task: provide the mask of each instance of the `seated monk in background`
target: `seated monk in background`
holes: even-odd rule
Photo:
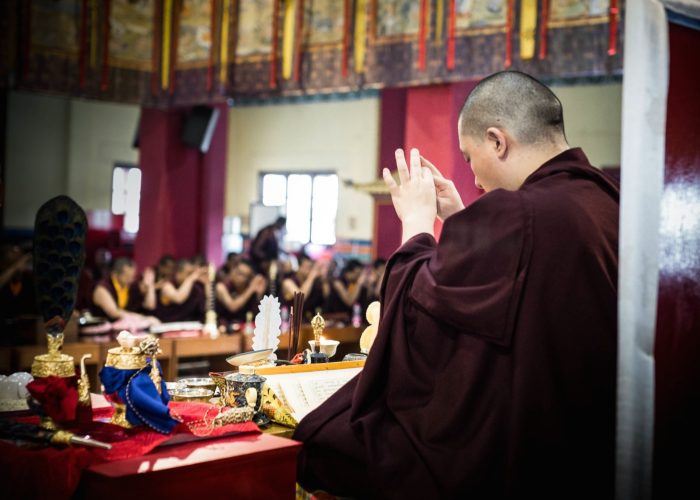
[[[31,268],[32,257],[30,253],[25,253],[17,246],[3,245],[0,249],[0,325],[5,325],[5,321],[10,321],[15,318],[27,315],[38,315],[38,311],[35,298],[34,285]]]
[[[262,275],[254,275],[252,264],[247,259],[240,259],[236,265],[231,268],[225,280],[216,284],[215,290],[216,298],[216,310],[218,322],[226,324],[245,321],[247,311],[257,314],[259,303],[267,287],[267,282]]]
[[[326,293],[324,285],[324,280],[328,267],[328,263],[319,262],[315,262],[305,255],[298,256],[298,269],[294,272],[287,274],[282,281],[282,294],[283,302],[289,306],[293,304],[294,296],[295,292],[301,292],[305,295],[303,316],[306,321],[310,321],[317,309],[323,307]]]
[[[206,309],[206,286],[208,282],[208,272],[206,267],[195,267],[188,259],[181,259],[177,261],[173,279],[163,283],[158,292],[158,304],[156,310],[156,316],[163,322],[197,321],[204,322]]]
[[[324,490],[335,495],[362,498],[524,498],[589,499],[614,497],[617,322],[618,220],[619,192],[617,185],[589,163],[581,149],[569,147],[565,137],[561,102],[546,86],[521,72],[500,72],[481,81],[468,96],[457,123],[460,148],[485,194],[465,208],[453,184],[413,148],[408,168],[403,150],[396,150],[400,186],[385,168],[383,174],[403,229],[402,245],[388,262],[382,289],[382,315],[374,343],[362,372],[301,421],[293,437],[304,443],[298,462],[298,482],[309,491]],[[433,236],[436,215],[445,221],[439,242]]]
[[[155,272],[150,268],[145,268],[142,281],[136,282],[137,270],[136,265],[132,259],[125,257],[115,259],[113,267],[108,278],[104,279],[97,284],[93,292],[91,311],[93,315],[108,318],[111,322],[129,316],[147,317],[141,313],[148,311],[154,311],[156,303],[155,282]],[[151,318],[155,323],[155,318]]]
[[[349,319],[353,313],[353,305],[358,304],[364,308],[368,295],[368,289],[370,278],[370,270],[364,268],[363,264],[355,259],[350,259],[345,264],[338,278],[331,279],[325,306],[324,313],[342,313]]]

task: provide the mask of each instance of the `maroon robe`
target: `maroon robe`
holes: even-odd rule
[[[529,176],[518,191],[494,190],[446,220],[439,244],[428,234],[417,235],[402,246],[389,261],[382,289],[382,316],[379,331],[363,372],[300,422],[294,438],[305,442],[298,462],[298,480],[307,490],[321,489],[338,495],[359,497],[448,498],[613,498],[616,405],[618,186],[589,164],[581,149],[572,149],[554,157]]]
[[[215,303],[215,309],[217,316],[217,320],[220,324],[241,323],[245,322],[247,313],[252,312],[255,316],[259,311],[258,307],[261,299],[256,293],[253,293],[244,305],[237,311],[232,311],[228,309],[224,303],[217,299]],[[239,294],[230,279],[223,282],[232,298],[237,298]]]
[[[137,281],[130,285],[129,290],[129,295],[127,305],[124,310],[132,312],[143,313],[151,313],[142,306],[145,298],[139,287],[139,282]],[[100,286],[104,287],[112,297],[115,303],[119,308],[118,295],[110,276],[100,281],[95,287]],[[92,314],[97,317],[101,317],[113,320],[117,318],[110,318],[98,305],[94,304],[91,299],[91,304],[90,309]]]
[[[196,282],[192,285],[190,293],[186,299],[180,304],[170,301],[167,305],[162,302],[162,291],[158,290],[156,296],[157,302],[154,314],[159,320],[165,323],[176,322],[195,321],[204,322],[206,311],[206,294],[203,283]],[[178,285],[171,279],[173,286],[177,289]]]

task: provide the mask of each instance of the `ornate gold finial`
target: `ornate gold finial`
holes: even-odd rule
[[[48,354],[53,357],[58,357],[62,348],[64,340],[64,333],[59,333],[55,335],[51,334],[47,334]]]
[[[325,322],[322,316],[318,313],[312,318],[311,325],[314,333],[314,337],[316,345],[320,347],[320,338],[322,334],[325,327]]]
[[[157,363],[156,356],[160,350],[159,347],[159,339],[153,337],[149,337],[140,342],[139,348],[144,355],[150,357],[151,361],[151,369],[149,375],[159,394],[162,392],[160,371],[159,371]]]
[[[80,363],[81,370],[80,379],[78,382],[78,386],[79,404],[86,406],[91,406],[90,385],[88,376],[86,371],[85,360],[92,357],[92,354],[86,354],[82,356]]]
[[[75,369],[73,357],[60,352],[64,339],[63,332],[56,334],[47,333],[48,354],[42,354],[35,356],[32,365],[31,370],[32,376],[42,378],[50,376],[65,377],[71,377],[75,375]]]

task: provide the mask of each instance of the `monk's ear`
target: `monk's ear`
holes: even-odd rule
[[[486,132],[487,140],[493,151],[499,159],[505,158],[507,153],[508,147],[508,142],[507,137],[500,128],[493,127],[489,127]]]

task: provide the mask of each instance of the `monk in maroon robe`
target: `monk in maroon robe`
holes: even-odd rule
[[[452,183],[414,149],[410,155],[410,169],[401,150],[396,151],[400,186],[385,169],[384,176],[403,227],[403,243],[388,263],[382,290],[382,315],[377,336],[363,371],[301,422],[294,437],[305,442],[298,461],[298,481],[308,490],[361,498],[613,498],[614,492],[615,408],[616,401],[618,186],[590,164],[581,149],[570,149],[565,139],[561,103],[547,87],[523,73],[502,72],[481,81],[466,100],[458,124],[460,146],[485,194],[465,209]],[[436,215],[445,220],[439,243],[432,234]]]
[[[177,262],[173,278],[163,283],[157,293],[157,304],[155,314],[158,319],[163,322],[173,322],[196,321],[204,322],[206,310],[206,288],[208,284],[208,272],[206,267],[195,267],[188,259],[181,259]]]

